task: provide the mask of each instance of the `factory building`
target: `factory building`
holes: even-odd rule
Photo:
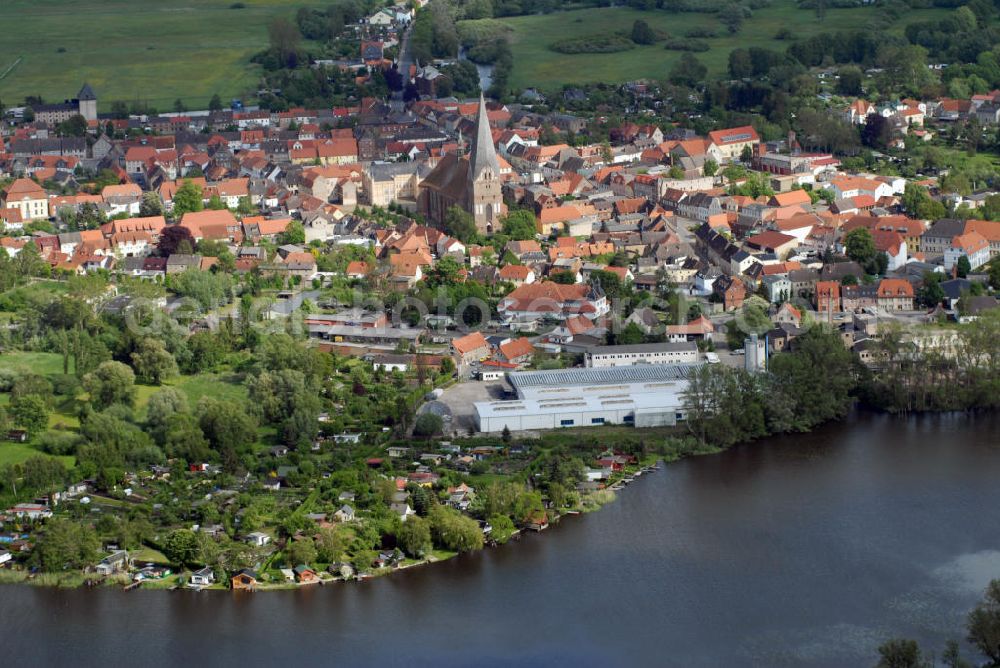
[[[690,364],[698,362],[699,357],[697,345],[694,341],[686,342],[671,342],[605,346],[595,346],[586,353],[586,366],[596,368],[626,366],[641,364]]]
[[[687,377],[696,364],[641,364],[626,366],[508,373],[507,379],[517,395],[517,399],[475,403],[477,427],[482,432],[491,433],[502,432],[505,426],[512,431],[533,430],[612,424],[625,424],[641,427],[672,425],[685,418],[683,394],[688,386]]]

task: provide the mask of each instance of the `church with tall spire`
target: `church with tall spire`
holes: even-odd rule
[[[499,219],[507,212],[503,202],[500,164],[492,138],[485,101],[481,94],[476,121],[475,135],[467,155],[451,154],[445,155],[420,185],[419,210],[432,223],[443,224],[449,209],[454,206],[458,206],[473,216],[477,230],[482,234],[490,236],[499,225]]]

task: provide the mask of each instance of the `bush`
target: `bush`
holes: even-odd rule
[[[414,435],[428,438],[441,433],[443,426],[443,420],[441,416],[430,413],[423,413],[417,417],[414,429]]]
[[[665,49],[677,51],[704,52],[710,50],[710,45],[703,41],[695,39],[687,39],[668,37],[665,43]]]
[[[714,38],[718,36],[717,31],[706,27],[696,27],[688,30],[683,34],[689,38]]]
[[[74,376],[70,375],[63,376],[58,375],[51,377],[50,381],[53,387],[53,391],[56,396],[75,397],[81,387],[80,380]]]
[[[51,455],[60,456],[71,455],[75,453],[77,447],[83,440],[79,435],[72,432],[47,430],[38,437],[38,446],[45,452]]]
[[[14,370],[8,368],[0,369],[0,392],[8,392],[13,388],[14,384],[21,374]]]
[[[609,34],[605,35],[594,35],[561,40],[551,44],[549,48],[557,52],[567,54],[594,53],[611,53],[625,51],[635,48],[635,43],[627,37],[619,34]]]

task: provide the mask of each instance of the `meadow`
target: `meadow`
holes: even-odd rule
[[[544,89],[558,88],[562,85],[601,82],[621,82],[639,79],[665,79],[683,52],[666,50],[662,42],[615,53],[564,54],[551,50],[550,45],[558,41],[617,32],[629,34],[635,21],[644,20],[653,28],[683,41],[687,32],[694,29],[716,30],[717,37],[698,40],[708,43],[710,50],[693,54],[708,67],[710,75],[723,75],[727,70],[729,52],[736,48],[761,47],[784,52],[791,41],[774,39],[783,28],[791,32],[792,39],[807,37],[823,32],[863,28],[877,10],[871,7],[828,10],[822,23],[812,10],[799,9],[793,0],[774,0],[771,7],[755,10],[737,35],[728,34],[714,14],[641,11],[622,7],[581,9],[541,15],[510,17],[488,21],[502,24],[510,29],[514,59],[514,68],[511,83],[512,88],[538,87]],[[901,32],[907,23],[945,16],[947,9],[910,10],[891,30]],[[471,21],[460,25],[474,25],[479,22]]]
[[[10,107],[28,95],[41,95],[47,103],[74,97],[86,80],[97,92],[101,111],[107,111],[114,100],[144,101],[162,111],[169,111],[178,97],[190,108],[206,108],[212,95],[219,92],[224,102],[256,90],[261,70],[249,62],[252,54],[267,48],[267,25],[276,15],[291,18],[301,6],[323,6],[321,0],[94,0],[3,0],[0,4],[0,25],[4,26],[4,47],[0,53],[0,100]]]
[[[170,379],[163,385],[176,387],[186,395],[191,406],[196,405],[199,399],[206,396],[231,401],[246,401],[247,393],[240,376],[229,373],[201,373],[194,375],[182,375]],[[0,369],[8,369],[20,374],[36,373],[47,377],[56,382],[62,374],[62,356],[54,353],[17,351],[0,353]],[[80,424],[77,412],[81,401],[86,400],[86,394],[82,391],[75,397],[65,397],[55,401],[49,416],[49,429],[75,431],[79,429]],[[24,443],[11,443],[0,441],[0,465],[22,462],[32,456],[43,454],[31,441]],[[136,384],[135,414],[139,420],[144,419],[149,398],[163,387]],[[9,405],[10,393],[0,393],[0,408]],[[58,457],[68,466],[74,465],[74,456]]]

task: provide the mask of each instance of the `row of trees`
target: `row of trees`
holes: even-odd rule
[[[853,355],[844,347],[837,333],[822,327],[815,327],[796,340],[796,351],[772,356],[768,374],[758,374],[717,365],[702,365],[691,373],[684,401],[688,429],[701,443],[724,447],[772,434],[808,431],[823,422],[844,417],[850,408],[857,375]]]
[[[876,364],[876,370],[861,375],[860,396],[866,403],[893,412],[994,409],[1000,406],[1000,314],[994,310],[983,312],[974,321],[953,329],[908,333],[895,325],[884,328],[872,351]]]
[[[841,342],[838,334],[818,325],[796,340],[795,352],[773,355],[767,374],[755,374],[707,364],[692,373],[685,397],[688,428],[700,442],[722,447],[776,433],[807,431],[824,421],[844,417],[856,397],[867,405],[894,412],[996,409],[1000,403],[1000,312],[986,311],[971,322],[952,329],[909,332],[891,324],[883,329],[870,350],[874,360],[872,369],[860,364]]]

